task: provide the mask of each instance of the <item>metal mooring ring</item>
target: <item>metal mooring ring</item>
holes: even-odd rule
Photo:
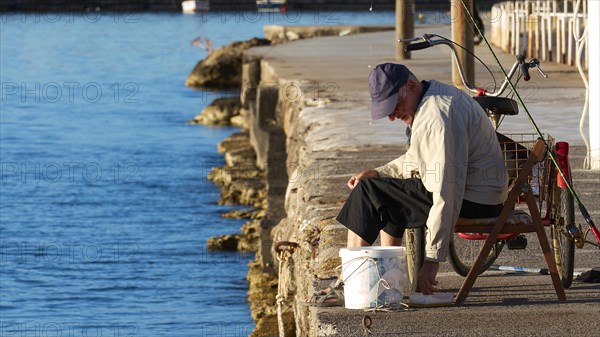
[[[364,328],[369,329],[372,325],[372,320],[370,316],[366,315],[365,315],[362,320],[362,324]]]
[[[288,250],[292,251],[298,247],[299,247],[299,244],[294,242],[288,241],[280,241],[276,243],[275,242],[274,248],[275,252],[279,254],[284,250]]]

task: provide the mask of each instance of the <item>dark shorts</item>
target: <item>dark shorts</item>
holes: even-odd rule
[[[351,193],[336,219],[350,230],[372,245],[381,230],[394,237],[402,237],[406,228],[413,228],[425,226],[432,203],[432,193],[427,191],[420,179],[370,178],[361,180]],[[459,217],[473,219],[499,216],[503,205],[486,205],[464,200]]]

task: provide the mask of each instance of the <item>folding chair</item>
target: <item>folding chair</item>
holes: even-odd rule
[[[455,302],[458,306],[463,304],[480,272],[486,257],[488,256],[499,234],[536,232],[541,246],[559,302],[566,300],[564,290],[557,271],[557,266],[546,235],[540,214],[529,180],[533,167],[542,157],[546,148],[544,140],[538,139],[523,166],[519,171],[517,176],[510,185],[508,196],[501,213],[497,218],[465,220],[458,222],[455,228],[455,232],[476,233],[488,233],[488,236],[475,261],[460,289]],[[525,199],[530,216],[515,217],[514,207],[520,197]],[[516,217],[519,221],[514,221]]]

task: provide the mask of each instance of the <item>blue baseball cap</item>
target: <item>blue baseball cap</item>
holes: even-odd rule
[[[376,66],[369,75],[369,88],[371,99],[371,115],[373,120],[377,120],[389,116],[394,110],[397,104],[398,97],[400,88],[407,82],[410,72],[406,66],[399,64],[385,63]]]

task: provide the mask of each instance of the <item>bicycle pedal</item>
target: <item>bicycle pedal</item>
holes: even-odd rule
[[[507,248],[510,250],[522,250],[526,248],[527,244],[527,239],[522,233],[514,238],[507,240],[506,245],[507,243]]]
[[[567,234],[565,235],[571,240],[573,240],[577,248],[583,248],[585,241],[581,232],[580,228],[581,226],[578,227],[572,224],[568,225],[567,225],[565,229]]]

